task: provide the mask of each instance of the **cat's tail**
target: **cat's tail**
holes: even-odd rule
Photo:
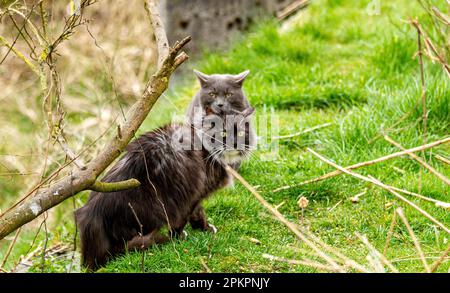
[[[88,204],[87,205],[75,211],[75,220],[79,230],[81,243],[82,263],[89,271],[94,271],[105,264],[106,264],[110,253],[111,245],[110,241],[104,229],[103,221],[90,213]]]

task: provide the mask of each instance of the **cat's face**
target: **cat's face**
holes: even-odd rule
[[[239,114],[218,116],[220,115],[211,114],[204,117],[202,127],[202,143],[204,148],[208,150],[212,159],[221,161],[226,164],[238,163],[250,155],[251,151],[255,148],[256,142],[256,137],[251,126],[251,118],[254,111],[253,107],[248,107]]]
[[[226,115],[238,113],[249,107],[249,104],[242,90],[243,83],[249,72],[248,70],[236,75],[220,74],[207,75],[198,71],[194,70],[194,72],[200,82],[201,86],[199,93],[202,108],[212,113],[219,115]]]

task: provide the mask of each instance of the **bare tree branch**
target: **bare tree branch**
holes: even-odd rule
[[[145,8],[154,30],[154,34],[156,41],[159,53],[157,66],[160,68],[165,58],[169,53],[169,48],[167,36],[160,15],[159,5],[158,0],[152,1],[150,0],[145,2]]]
[[[0,239],[2,239],[13,231],[34,219],[44,212],[81,191],[95,188],[97,178],[122,152],[134,136],[137,130],[145,119],[155,103],[162,94],[168,88],[169,79],[174,70],[185,61],[188,57],[185,53],[181,52],[182,47],[192,39],[188,37],[177,43],[171,48],[158,52],[159,58],[162,59],[161,65],[151,77],[140,99],[131,107],[126,116],[126,121],[120,126],[121,134],[113,137],[96,158],[89,162],[84,170],[78,170],[67,176],[57,183],[47,188],[40,191],[33,197],[26,201],[22,202],[12,209],[5,213],[0,218]],[[160,34],[165,31],[163,25],[157,13],[152,13],[156,17],[152,23],[154,32]],[[156,6],[153,1],[149,0],[151,10]],[[157,49],[161,49],[160,45]]]

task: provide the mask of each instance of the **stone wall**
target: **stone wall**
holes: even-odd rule
[[[188,48],[192,52],[197,52],[203,48],[208,48],[213,49],[226,47],[233,35],[248,28],[255,20],[261,17],[273,15],[278,11],[293,2],[293,0],[160,0],[161,14],[165,22],[166,29],[170,43],[183,38],[188,35],[191,35],[193,39]]]

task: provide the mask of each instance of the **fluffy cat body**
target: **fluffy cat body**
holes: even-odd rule
[[[240,162],[250,151],[253,144],[250,140],[254,139],[248,127],[248,119],[253,110],[249,108],[237,123],[224,122],[222,131],[210,125],[200,129],[195,129],[190,125],[171,124],[145,134],[130,143],[125,154],[101,181],[114,182],[135,178],[141,182],[141,186],[133,189],[110,193],[92,192],[86,205],[75,212],[76,219],[80,234],[83,263],[89,270],[94,270],[103,265],[112,257],[123,252],[127,249],[144,249],[153,244],[166,242],[170,238],[159,233],[160,228],[168,227],[172,237],[181,235],[186,224],[190,223],[193,228],[208,231],[213,231],[207,221],[201,202],[215,191],[229,184],[230,179],[223,165],[230,162]],[[245,138],[240,150],[234,140],[244,132]],[[192,147],[200,135],[202,139],[202,145],[200,149]],[[226,143],[223,133],[230,133],[232,148]],[[140,228],[136,216],[143,225],[144,238],[139,236]]]

